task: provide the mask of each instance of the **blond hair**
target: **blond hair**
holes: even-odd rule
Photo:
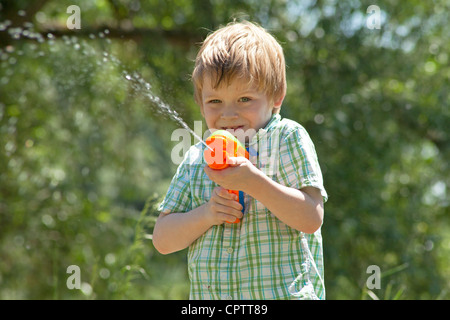
[[[194,86],[194,96],[197,103],[202,105],[202,89],[205,76],[210,77],[214,89],[224,83],[228,85],[236,77],[248,80],[250,85],[256,85],[258,89],[266,94],[269,99],[276,101],[284,96],[286,91],[286,82],[285,61],[283,51],[280,45],[273,36],[260,26],[249,22],[233,22],[209,35],[202,44],[195,61],[195,67],[192,74],[192,79]]]

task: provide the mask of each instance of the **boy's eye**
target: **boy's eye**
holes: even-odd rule
[[[238,100],[241,102],[249,102],[251,99],[247,97],[243,97]]]
[[[218,99],[213,99],[208,102],[210,103],[218,103],[222,102]]]

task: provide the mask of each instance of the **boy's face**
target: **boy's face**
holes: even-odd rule
[[[245,132],[252,129],[256,132],[260,129],[265,127],[271,118],[274,109],[280,108],[282,102],[284,97],[275,102],[270,100],[264,92],[259,91],[256,86],[250,86],[245,79],[232,79],[229,85],[225,84],[221,84],[218,88],[213,88],[210,77],[205,77],[202,90],[201,112],[209,129],[227,130],[233,133],[234,130],[241,129]]]

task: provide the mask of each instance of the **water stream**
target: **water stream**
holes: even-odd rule
[[[112,54],[106,51],[102,51],[99,63],[103,63],[108,62],[112,63],[122,71],[122,76],[132,87],[135,95],[144,97],[154,106],[156,107],[159,113],[169,116],[169,118],[175,121],[185,129],[196,139],[204,144],[207,148],[211,149],[205,143],[202,138],[193,131],[173,108],[152,92],[150,83],[145,80],[137,71],[129,71],[121,61]],[[11,27],[11,22],[8,20],[0,22],[0,32],[6,32],[13,40],[18,40],[23,38],[36,41],[39,44],[31,48],[36,52],[36,57],[46,56],[46,52],[38,45],[48,43],[51,52],[51,47],[55,44],[56,38],[51,32],[44,36],[35,30],[34,24],[30,22],[23,23],[23,27]],[[61,40],[68,46],[72,47],[82,55],[98,57],[98,49],[96,49],[83,40],[81,41],[75,36],[63,36]],[[13,45],[9,45],[5,47],[0,46],[0,61],[7,61],[12,65],[18,61],[15,55],[23,55],[21,50],[16,51]],[[112,42],[107,37],[110,30],[106,29],[98,34],[89,34],[90,40],[99,39],[108,43]]]

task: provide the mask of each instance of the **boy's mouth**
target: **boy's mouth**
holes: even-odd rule
[[[242,129],[245,127],[242,125],[240,126],[229,126],[221,127],[222,130],[235,130]]]

